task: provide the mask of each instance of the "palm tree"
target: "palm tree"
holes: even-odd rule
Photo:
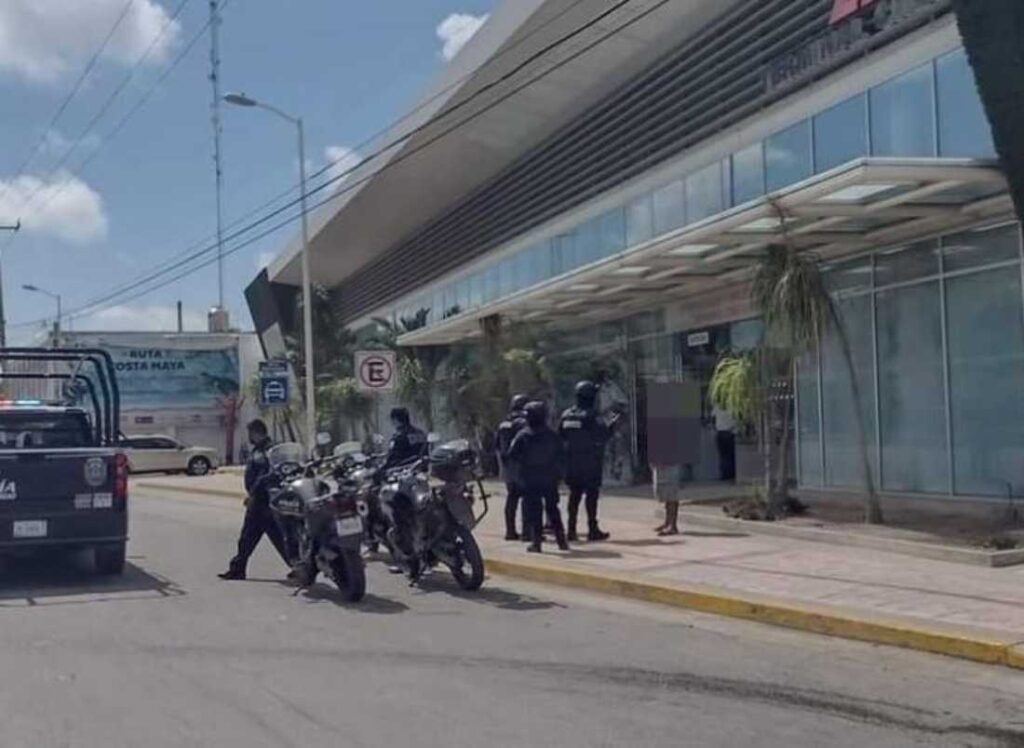
[[[856,375],[850,342],[838,309],[823,279],[817,257],[797,250],[786,229],[788,218],[781,206],[774,204],[782,229],[782,242],[769,247],[758,265],[753,284],[753,298],[763,316],[766,326],[765,346],[774,348],[782,354],[787,378],[792,376],[797,358],[807,351],[816,349],[828,335],[834,335],[842,353],[852,395],[865,493],[865,522],[878,525],[884,521],[869,459],[860,385]],[[771,498],[777,503],[786,494],[788,479],[788,431],[792,410],[787,403],[783,411],[783,437],[780,444],[779,479]],[[766,367],[771,367],[771,362],[766,359]]]
[[[434,396],[441,368],[449,355],[449,349],[443,346],[419,346],[399,347],[397,341],[400,336],[427,326],[429,309],[420,309],[412,317],[402,317],[396,322],[381,318],[374,318],[378,330],[367,339],[368,344],[398,351],[398,398],[411,406],[429,431],[434,430]]]

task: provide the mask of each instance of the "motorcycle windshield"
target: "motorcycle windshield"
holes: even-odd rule
[[[302,463],[305,458],[304,448],[300,444],[294,443],[285,443],[276,446],[269,450],[268,455],[268,459],[272,468],[276,468],[284,464],[290,464]]]

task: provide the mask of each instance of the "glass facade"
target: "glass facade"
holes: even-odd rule
[[[978,158],[994,158],[991,132],[964,52],[960,49],[827,108],[809,118],[790,125],[765,139],[745,146],[724,159],[672,177],[665,184],[555,236],[551,236],[486,266],[487,280],[463,277],[445,284],[443,313],[433,309],[427,317],[432,325],[458,312],[470,311],[721,212],[764,196],[768,191],[779,190],[863,156]],[[438,292],[416,302],[436,305]],[[408,300],[390,314],[404,314]]]
[[[1024,298],[1021,271],[1022,238],[1019,224],[955,235],[893,251],[882,252],[830,269],[827,278],[837,300],[860,390],[869,453],[881,488],[893,492],[999,497],[1024,496]],[[847,363],[833,333],[821,345],[821,362],[807,356],[798,366],[798,448],[801,483],[806,486],[853,487],[863,485],[860,448]]]

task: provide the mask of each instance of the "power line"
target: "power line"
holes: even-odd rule
[[[191,0],[182,0],[175,10],[128,72],[111,92],[94,116],[50,171],[47,179],[41,179],[39,184],[23,201],[19,210],[24,211],[33,200],[60,171],[70,158],[72,154],[91,132],[110,109],[121,93],[135,77],[142,66],[153,52]],[[66,186],[62,186],[50,194],[46,205],[62,192]]]
[[[620,25],[579,48],[530,79],[469,115],[457,123],[390,161],[379,170],[342,187],[311,207],[309,213],[355,189],[384,171],[410,158],[461,127],[488,112],[538,81],[575,60],[667,4],[671,0],[659,0]],[[120,297],[216,250],[217,244],[212,244],[125,288],[71,310],[68,314],[77,316],[98,311],[107,303],[116,299],[123,303],[160,289],[200,270],[215,262],[215,258],[189,268],[169,279],[144,289],[124,299]],[[441,115],[445,117],[509,78],[548,52],[598,24],[634,0],[620,0],[615,5],[529,58],[515,68],[483,88]],[[344,179],[363,166],[437,122],[433,121],[416,128],[409,133],[379,149],[355,165],[306,193],[307,197],[322,191]],[[226,258],[300,218],[302,211],[245,240],[223,253]],[[294,200],[225,237],[226,242],[241,237],[298,204],[300,200]],[[39,324],[35,322],[12,325],[16,327]]]
[[[434,94],[388,126],[372,134],[354,147],[357,152],[386,134],[397,126],[410,119],[435,101],[454,89],[476,74],[475,71],[463,75],[440,91]],[[575,0],[545,22],[500,52],[494,59],[499,59],[514,52],[550,25],[558,21],[587,0]],[[148,273],[169,272],[182,264],[170,264],[183,257],[189,262],[196,257],[195,252],[217,236],[210,235],[144,272]],[[300,185],[296,184],[229,223],[225,228],[230,230],[297,191]],[[85,167],[108,140],[115,135],[125,123],[124,119],[120,124],[80,166],[79,171]],[[185,57],[209,26],[207,22],[178,57]],[[152,276],[137,280],[140,276],[116,288],[117,291],[131,290],[138,283],[148,282]],[[343,159],[337,159],[330,162],[309,177],[309,181],[317,178],[338,164]],[[300,200],[296,199],[273,213],[271,218],[297,204]],[[151,88],[135,108],[140,108],[152,93]],[[343,178],[362,165],[362,162],[339,176]],[[157,83],[158,87],[164,76],[168,75],[179,60],[178,59]],[[230,4],[231,0],[225,0],[221,6],[221,13]],[[405,134],[398,140],[402,140],[414,134],[418,130]],[[454,108],[442,116],[447,116]],[[237,235],[232,233],[229,239]],[[128,114],[129,119],[134,110]],[[307,195],[316,193],[308,191]]]
[[[12,181],[17,180],[25,171],[47,141],[48,137],[92,71],[113,37],[125,19],[135,0],[128,0],[122,9],[97,49],[87,62],[77,79],[51,118],[48,125],[42,132],[37,142],[17,169]],[[4,189],[8,189],[5,183]]]

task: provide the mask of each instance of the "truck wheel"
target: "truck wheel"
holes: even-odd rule
[[[196,476],[206,476],[210,471],[212,466],[209,460],[203,457],[194,457],[188,464],[187,470],[189,475]]]
[[[126,547],[124,543],[120,545],[112,547],[100,547],[95,549],[95,564],[97,572],[102,575],[119,575],[123,573],[126,561]]]

